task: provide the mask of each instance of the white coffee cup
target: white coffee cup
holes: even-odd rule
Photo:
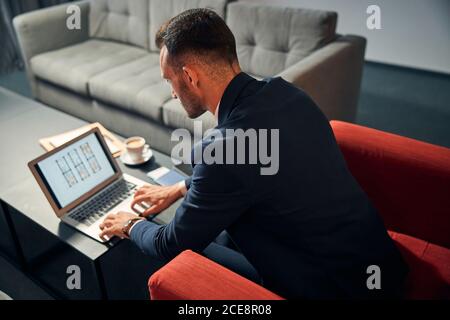
[[[148,151],[149,147],[144,138],[138,136],[134,136],[129,138],[124,141],[126,148],[127,152],[132,160],[134,161],[138,161],[142,159],[143,155]]]

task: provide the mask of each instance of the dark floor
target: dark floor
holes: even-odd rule
[[[0,291],[2,291],[6,294],[13,299],[18,300],[50,300],[54,299],[51,295],[32,281],[25,273],[21,271],[12,264],[6,259],[0,255]]]
[[[31,90],[29,85],[27,79],[26,75],[24,71],[18,71],[13,73],[4,75],[0,75],[0,86],[4,87],[15,92],[28,97],[31,97]]]
[[[450,147],[450,75],[436,73],[367,62],[364,69],[362,84],[356,123],[378,129],[394,133],[443,146]],[[0,85],[23,95],[31,97],[31,92],[24,72],[16,72],[11,74],[0,76]]]
[[[450,75],[440,74],[367,62],[365,65],[358,111],[356,122],[359,124],[402,135],[443,146],[450,147]],[[52,299],[49,295],[4,259],[0,257],[0,290],[3,290],[14,299]],[[23,95],[31,97],[31,93],[24,72],[17,72],[9,75],[0,76],[0,85]]]
[[[439,145],[450,147],[450,75],[441,74],[366,62],[364,71],[357,118],[356,122],[360,124],[409,137]]]

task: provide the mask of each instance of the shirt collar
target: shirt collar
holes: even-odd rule
[[[218,102],[215,112],[214,113],[215,120],[217,124],[218,122],[218,118],[220,103],[221,100],[219,100],[219,104]]]
[[[217,108],[216,109],[215,114],[217,121],[219,125],[223,123],[229,116],[234,107],[236,100],[242,91],[251,80],[256,80],[244,72],[241,72],[234,77],[230,82],[226,88],[224,92]]]

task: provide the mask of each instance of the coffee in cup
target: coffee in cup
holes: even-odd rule
[[[127,151],[132,161],[137,161],[141,160],[143,156],[147,151],[149,147],[144,138],[138,136],[134,136],[129,138],[124,141],[126,148]]]

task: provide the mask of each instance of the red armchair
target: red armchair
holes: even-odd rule
[[[330,121],[337,140],[352,173],[378,209],[391,236],[401,252],[410,269],[406,285],[406,299],[450,299],[450,149],[365,127],[339,121]],[[152,299],[250,299],[283,299],[277,295],[223,267],[187,249],[150,277],[149,286]]]

